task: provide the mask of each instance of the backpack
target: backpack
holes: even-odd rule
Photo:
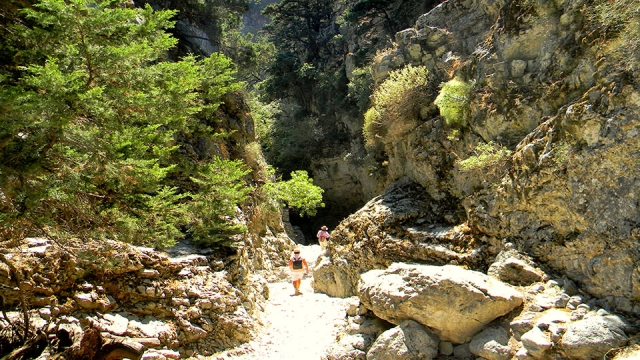
[[[303,268],[303,258],[299,258],[297,261],[295,258],[293,260],[292,267],[294,270],[298,270]]]

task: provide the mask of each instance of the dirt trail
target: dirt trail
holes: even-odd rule
[[[304,295],[296,296],[291,296],[294,291],[291,282],[278,282],[269,284],[270,298],[266,305],[262,320],[264,325],[256,339],[240,347],[212,357],[209,359],[224,360],[228,359],[257,360],[289,360],[298,359],[313,360],[320,359],[325,350],[334,342],[339,330],[345,323],[345,316],[348,299],[333,298],[324,294],[314,293],[311,285],[312,279],[311,274],[302,279],[301,290]],[[321,251],[318,245],[300,246],[302,254],[308,262],[311,270]]]

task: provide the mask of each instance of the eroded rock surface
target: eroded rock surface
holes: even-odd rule
[[[360,210],[343,221],[332,234],[328,252],[314,271],[314,288],[318,291],[337,296],[352,296],[356,294],[359,273],[374,269],[384,269],[394,262],[413,262],[442,265],[448,263],[466,265],[472,268],[483,267],[485,247],[482,241],[474,240],[465,226],[455,227],[451,223],[457,223],[460,219],[455,211],[449,211],[449,205],[431,198],[422,186],[402,179],[389,186],[384,194],[371,200]]]

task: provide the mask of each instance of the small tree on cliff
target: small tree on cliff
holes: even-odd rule
[[[214,208],[202,215],[210,218],[196,221],[187,210],[187,205],[211,200],[207,195],[216,190],[230,205],[243,201],[243,171],[237,171],[237,164],[221,160],[211,164],[177,161],[181,153],[174,137],[177,133],[214,137],[213,130],[199,122],[198,118],[209,118],[221,102],[221,96],[239,86],[233,82],[231,61],[219,54],[203,60],[188,57],[174,62],[165,61],[166,53],[177,41],[165,31],[172,26],[173,11],[153,11],[150,6],[140,9],[127,8],[125,0],[42,0],[38,5],[23,12],[28,26],[18,28],[11,47],[17,49],[15,58],[18,66],[10,74],[0,74],[0,214],[0,238],[20,237],[38,230],[47,230],[48,235],[105,237],[161,247],[170,245],[182,235],[181,227],[188,225],[195,235],[199,226],[211,227],[215,223],[220,234],[238,231],[228,220],[229,210]],[[197,174],[198,183],[188,187],[193,193],[178,190],[170,174],[186,172]],[[217,171],[232,174],[216,182],[213,190],[206,175]]]

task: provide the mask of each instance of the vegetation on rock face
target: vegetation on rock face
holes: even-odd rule
[[[618,45],[620,52],[618,55],[619,59],[629,68],[633,68],[637,67],[637,60],[640,53],[640,13],[637,11],[640,6],[640,1],[636,0],[622,0],[616,1],[596,0],[585,9],[586,16],[594,32],[601,35],[602,38],[618,37],[619,41]]]
[[[488,166],[492,166],[508,159],[512,152],[504,147],[501,147],[493,142],[491,141],[487,143],[480,143],[476,146],[474,151],[476,155],[470,157],[459,162],[460,167],[464,170],[469,170],[488,167]]]
[[[403,122],[409,119],[419,117],[421,107],[425,101],[428,71],[425,67],[421,66],[414,67],[409,64],[407,67],[391,72],[388,78],[373,92],[372,99],[373,106],[365,113],[363,131],[364,136],[370,146],[374,144],[376,136],[384,136],[385,128],[395,122]]]
[[[443,84],[442,83],[440,92],[435,101],[435,105],[439,107],[440,113],[448,125],[456,127],[466,127],[470,112],[470,97],[469,97],[472,87],[472,85],[458,78],[455,78]]]
[[[232,65],[229,59],[216,55],[200,61],[190,56],[174,62],[164,62],[165,52],[177,43],[165,30],[172,26],[173,11],[154,11],[148,6],[143,9],[126,8],[121,1],[44,0],[33,8],[23,11],[30,26],[17,27],[14,43],[18,68],[2,76],[0,96],[3,100],[3,110],[0,115],[0,159],[0,214],[3,240],[14,237],[18,238],[38,230],[45,230],[49,235],[111,238],[160,247],[171,246],[181,235],[181,227],[190,224],[195,237],[216,223],[220,234],[236,228],[225,220],[229,209],[213,207],[196,222],[186,209],[202,207],[211,195],[212,179],[198,174],[192,192],[179,191],[172,174],[184,173],[209,174],[216,172],[238,171],[236,163],[218,159],[209,164],[196,164],[178,160],[180,150],[173,137],[178,133],[204,132],[215,138],[214,130],[199,119],[210,116],[220,104],[222,95],[239,87],[232,77]],[[237,205],[245,193],[242,180],[238,176],[224,178],[224,185],[228,190],[217,195],[221,203]]]

